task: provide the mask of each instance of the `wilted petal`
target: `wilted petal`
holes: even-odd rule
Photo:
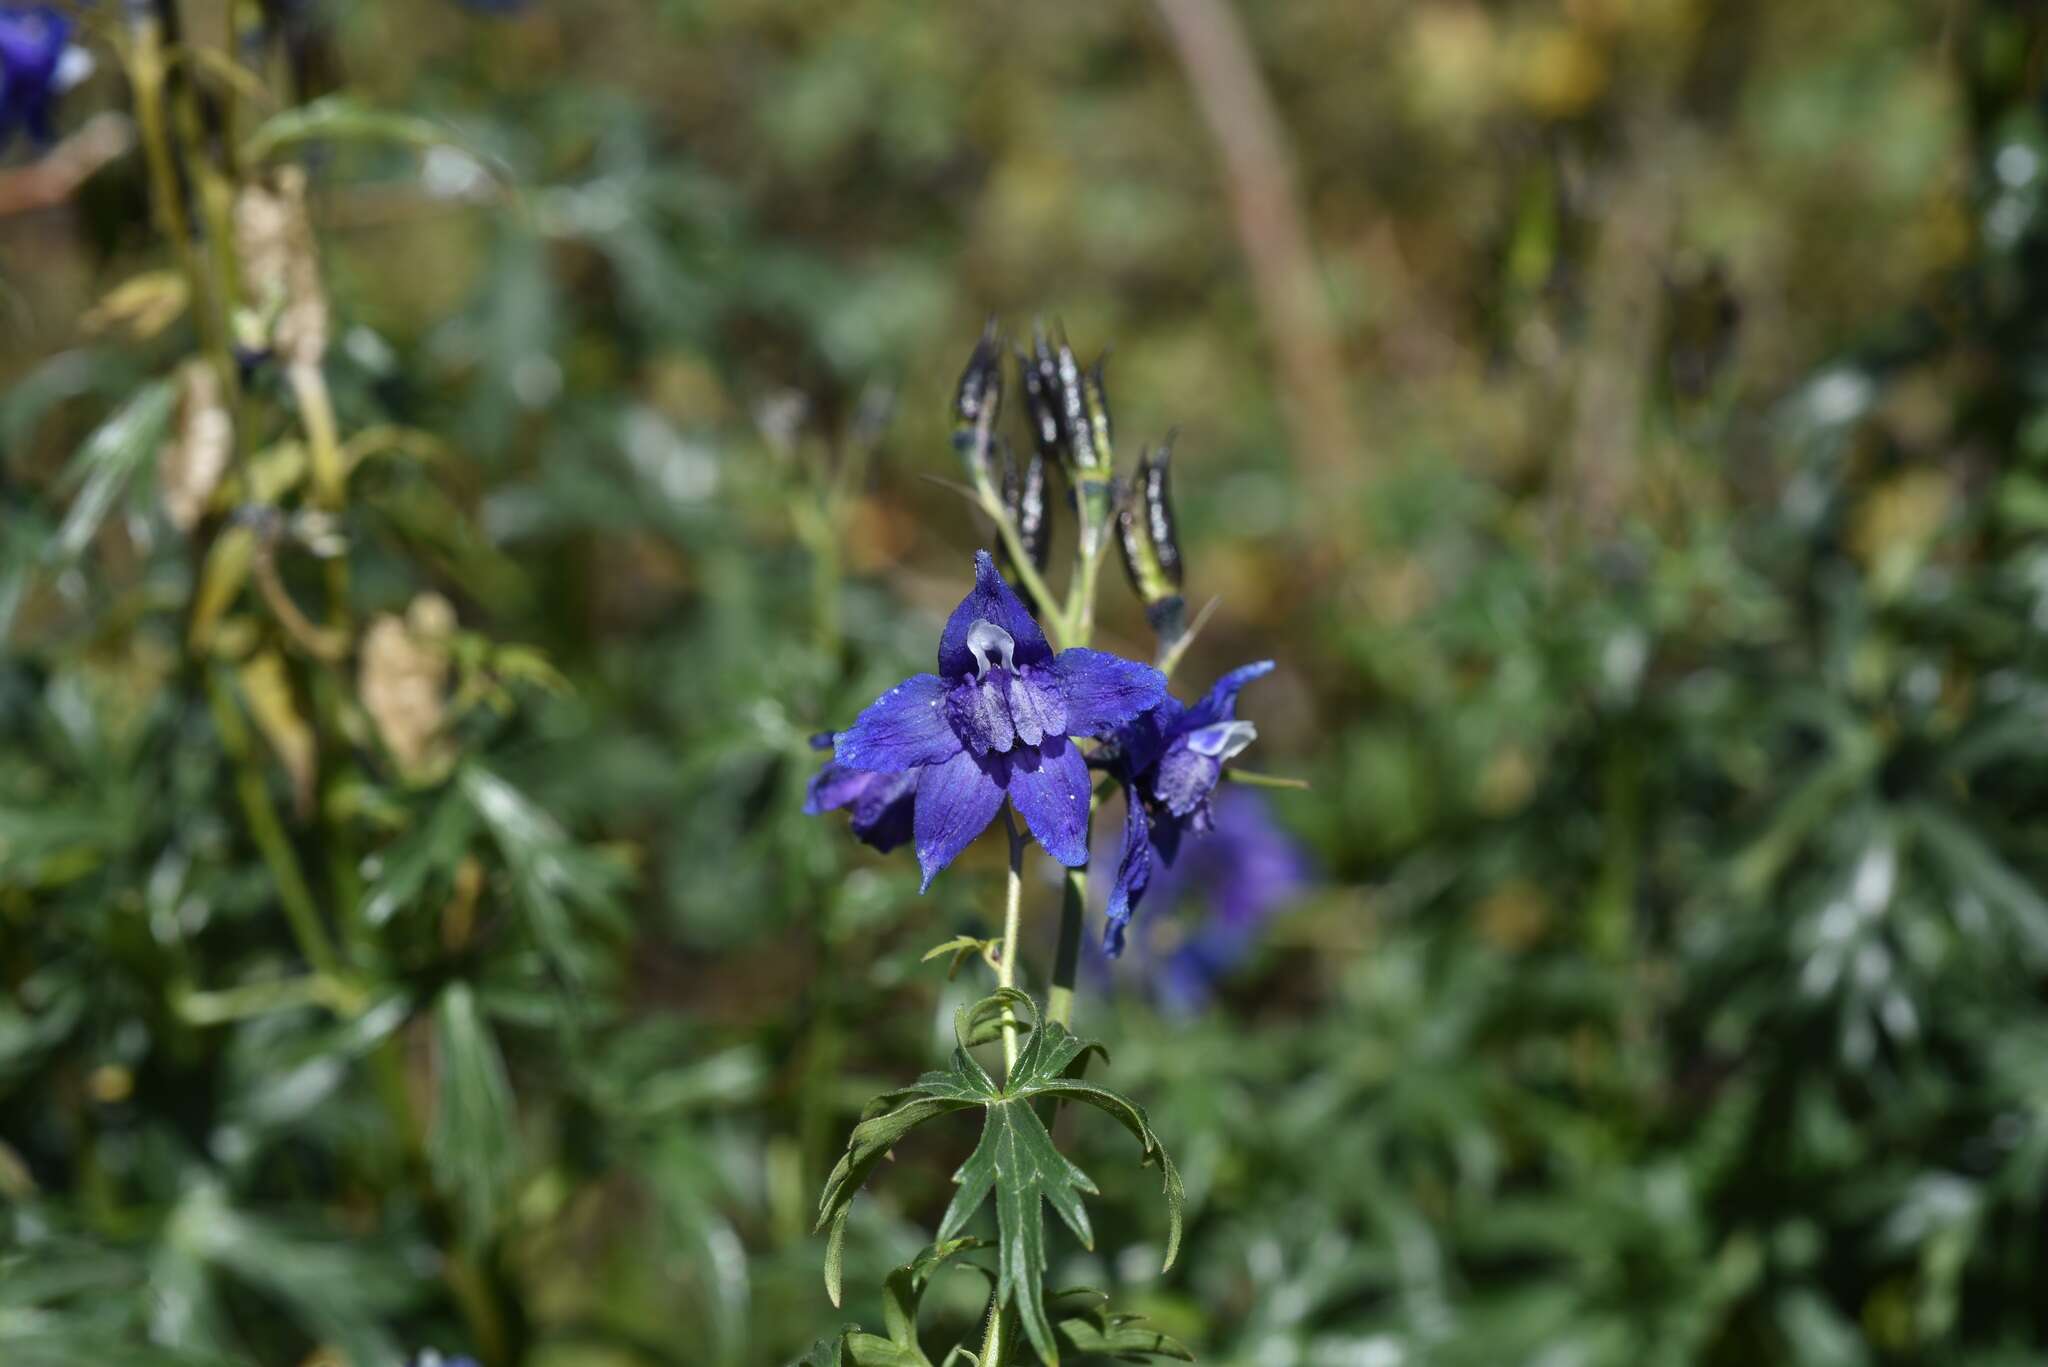
[[[1099,735],[1153,708],[1166,697],[1166,679],[1156,668],[1100,651],[1077,647],[1062,651],[1053,665],[1066,713],[1066,735]]]
[[[1040,748],[1021,747],[1013,757],[1008,791],[1012,802],[1040,844],[1056,860],[1069,867],[1082,867],[1086,864],[1091,787],[1087,766],[1077,747],[1064,738],[1049,737]]]
[[[1267,660],[1253,663],[1231,671],[1219,678],[1205,697],[1188,709],[1184,729],[1194,729],[1234,718],[1237,693],[1248,683],[1273,671],[1275,663]]]
[[[1067,711],[1056,687],[1047,682],[1042,670],[1037,677],[1015,675],[1009,680],[1007,695],[1008,708],[1019,740],[1028,745],[1038,745],[1045,737],[1066,735]]]
[[[937,676],[920,673],[888,691],[867,707],[853,725],[836,737],[835,758],[844,765],[879,772],[897,772],[916,766],[938,764],[961,752],[963,744],[949,723],[944,705],[948,688]]]
[[[1036,621],[1000,575],[986,550],[976,553],[976,584],[951,614],[944,630],[938,653],[939,672],[950,680],[976,674],[976,661],[968,646],[968,637],[977,622],[987,622],[1007,632],[1014,643],[1014,662],[1018,665],[1040,664],[1052,659],[1052,651]]]
[[[1006,773],[1008,761],[1000,757],[979,758],[961,749],[952,758],[921,773],[914,802],[914,838],[922,875],[921,891],[929,886],[930,881],[979,835],[995,817],[1005,797],[1000,776]]]
[[[1135,791],[1126,786],[1126,818],[1121,851],[1108,905],[1103,945],[1106,954],[1113,959],[1123,951],[1128,925],[1150,881],[1152,872],[1152,854],[1149,842],[1149,822],[1142,803]]]

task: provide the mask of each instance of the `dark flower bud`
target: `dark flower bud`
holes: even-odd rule
[[[1034,451],[1020,467],[1006,447],[1003,460],[1003,504],[1027,555],[1037,570],[1043,571],[1048,564],[1052,529],[1048,465],[1044,457]]]
[[[1183,579],[1183,566],[1171,503],[1170,464],[1172,434],[1167,441],[1141,458],[1132,484],[1120,489],[1117,517],[1119,547],[1130,582],[1145,608],[1148,621],[1164,645],[1171,646],[1185,631],[1185,603],[1180,591]]]
[[[1002,382],[999,345],[994,319],[989,320],[958,382],[953,408],[953,445],[977,487],[994,484],[994,431],[1001,410]]]
[[[1060,400],[1062,424],[1070,473],[1078,483],[1089,477],[1107,474],[1111,466],[1108,409],[1102,394],[1100,366],[1085,375],[1063,333],[1059,336],[1054,353]]]
[[[1027,416],[1035,449],[1041,458],[1048,461],[1064,460],[1064,431],[1057,364],[1041,327],[1035,330],[1033,352],[1018,351],[1017,358]]]

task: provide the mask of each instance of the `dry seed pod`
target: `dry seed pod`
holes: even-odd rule
[[[232,420],[224,401],[221,379],[212,366],[201,359],[186,362],[178,372],[179,396],[175,426],[158,459],[159,491],[167,516],[180,531],[188,533],[198,524],[229,466],[235,441]]]
[[[385,747],[408,777],[432,776],[451,754],[443,729],[451,664],[449,641],[456,623],[453,607],[437,594],[416,596],[403,619],[393,614],[379,614],[369,625],[361,643],[357,694]]]
[[[318,365],[327,350],[331,314],[320,276],[317,250],[306,208],[306,175],[300,167],[283,167],[274,173],[269,183],[254,182],[244,187],[235,203],[235,233],[250,301],[260,317],[269,320],[270,344],[285,365]]]

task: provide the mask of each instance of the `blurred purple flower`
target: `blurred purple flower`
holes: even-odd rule
[[[925,886],[993,821],[1007,797],[1042,847],[1068,868],[1086,864],[1091,785],[1086,762],[1071,738],[1104,735],[1161,703],[1166,681],[1155,668],[1078,646],[1055,655],[1040,628],[983,551],[976,554],[976,584],[950,615],[938,647],[938,674],[917,674],[884,693],[835,739],[835,763],[850,774],[913,775],[912,832]]]
[[[39,147],[55,141],[54,109],[56,97],[91,71],[90,56],[70,43],[73,21],[51,5],[0,5],[0,150],[4,150],[20,129]]]
[[[1154,908],[1136,937],[1136,972],[1163,1007],[1188,1014],[1205,1006],[1218,984],[1253,951],[1272,917],[1295,904],[1313,883],[1312,862],[1303,847],[1276,822],[1261,795],[1239,788],[1218,795],[1212,807],[1213,827],[1207,837],[1191,843],[1176,861],[1159,869],[1148,894]]]
[[[1112,958],[1121,953],[1126,927],[1150,884],[1156,863],[1172,865],[1187,834],[1206,836],[1214,829],[1213,797],[1225,764],[1256,739],[1256,726],[1235,716],[1236,696],[1244,685],[1272,671],[1273,661],[1260,661],[1226,673],[1199,702],[1188,708],[1171,697],[1114,732],[1111,768],[1125,789],[1126,823],[1105,926],[1104,949]]]

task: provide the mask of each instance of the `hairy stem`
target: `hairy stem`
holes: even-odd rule
[[[1004,1367],[1008,1337],[1003,1303],[992,1299],[990,1312],[978,1361],[979,1367]]]

